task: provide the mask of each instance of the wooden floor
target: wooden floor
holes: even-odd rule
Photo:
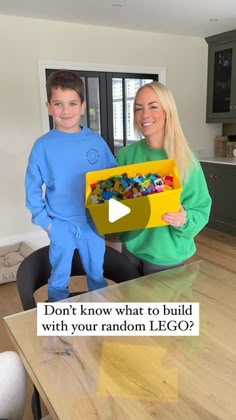
[[[219,265],[227,268],[236,273],[236,238],[208,228],[206,228],[196,237],[197,253],[189,261],[196,261],[200,259],[205,259],[214,262]],[[6,333],[2,317],[22,311],[22,309],[15,282],[0,285],[0,351],[10,350],[14,350],[13,346]],[[28,384],[28,398],[24,420],[32,420],[33,418],[31,412],[30,402],[32,393],[32,385],[29,379]],[[71,289],[78,289],[78,279],[75,279]],[[79,280],[82,284],[82,290],[85,286],[85,279]],[[46,293],[44,289],[41,293],[40,298],[44,293],[46,298]]]

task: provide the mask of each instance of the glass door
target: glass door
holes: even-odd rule
[[[80,77],[83,81],[85,88],[86,111],[85,115],[81,117],[81,125],[88,127],[92,130],[100,134],[101,134],[101,113],[100,109],[101,109],[100,99],[99,78],[97,77]]]
[[[108,108],[109,110],[109,120],[110,122],[108,131],[113,140],[114,150],[115,156],[119,150],[122,147],[138,140],[141,138],[140,133],[136,132],[134,126],[134,116],[133,112],[134,100],[137,91],[141,86],[154,80],[158,80],[158,75],[144,75],[116,74],[109,74],[107,81],[111,87],[111,94],[109,95],[110,103]]]
[[[154,80],[158,80],[158,74],[155,75],[149,74],[98,72],[79,70],[71,70],[80,76],[83,81],[85,89],[85,98],[87,106],[85,115],[81,117],[80,124],[85,126],[98,133],[106,140],[110,148],[115,155],[120,148],[137,140],[140,139],[140,134],[135,132],[133,124],[133,105],[136,92],[141,86]],[[46,69],[46,78],[56,70],[50,69]],[[54,128],[54,122],[50,116],[49,121],[50,129]]]

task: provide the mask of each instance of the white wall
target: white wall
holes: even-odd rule
[[[31,217],[24,204],[24,175],[29,153],[35,139],[43,133],[38,66],[40,60],[77,61],[83,63],[94,63],[104,65],[116,65],[158,67],[163,66],[167,68],[167,84],[174,94],[185,133],[191,145],[194,150],[206,150],[212,153],[214,136],[221,134],[221,125],[205,125],[205,116],[207,61],[207,45],[203,39],[197,38],[168,35],[73,24],[52,21],[0,16],[0,26],[1,30],[0,43],[1,58],[0,73],[0,181],[0,238],[12,235],[30,232],[37,230],[31,223]]]

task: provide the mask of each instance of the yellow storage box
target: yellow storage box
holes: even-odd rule
[[[163,214],[169,212],[178,212],[180,207],[180,198],[182,187],[175,160],[168,159],[164,160],[138,163],[130,165],[120,166],[113,168],[86,173],[86,205],[100,234],[106,234],[141,229],[167,225],[162,219]],[[130,208],[130,213],[114,222],[109,222],[109,201],[97,204],[93,204],[91,200],[92,193],[90,185],[95,183],[115,176],[119,176],[126,172],[129,177],[134,177],[138,174],[146,175],[151,172],[156,173],[162,177],[169,175],[173,175],[173,189],[166,191],[140,197],[122,200],[121,203]]]

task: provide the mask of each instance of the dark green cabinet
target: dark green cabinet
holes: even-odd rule
[[[208,69],[207,92],[207,107],[206,122],[211,122],[236,123],[236,30],[206,38],[206,42],[208,43]]]
[[[205,175],[212,201],[212,205],[209,223],[208,226],[232,235],[236,236],[236,190],[235,186],[236,176],[236,165],[220,164],[201,162],[202,167]]]

